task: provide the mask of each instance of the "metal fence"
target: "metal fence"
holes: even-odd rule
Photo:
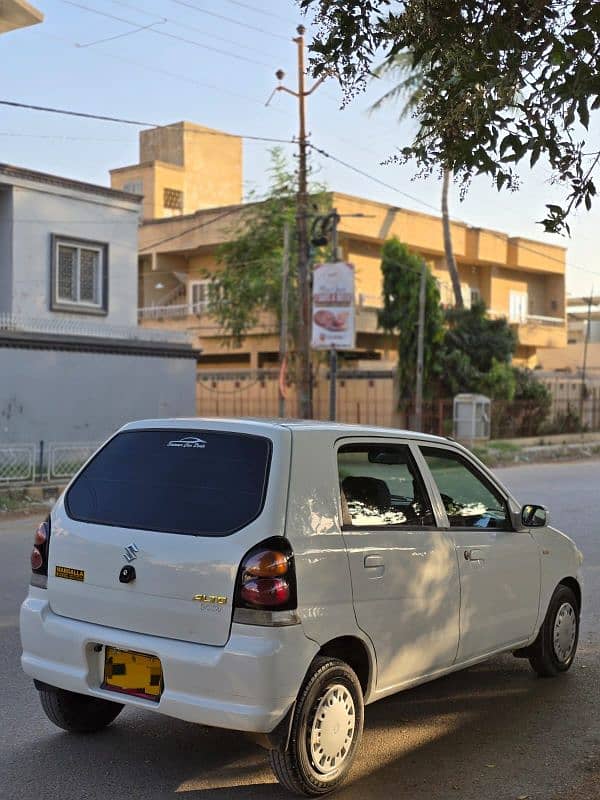
[[[36,476],[36,457],[37,449],[35,444],[4,445],[0,444],[0,485],[11,483],[34,483]]]
[[[98,447],[98,443],[62,443],[42,441],[37,444],[32,443],[14,444],[0,444],[0,485],[26,485],[38,482],[64,482],[72,477],[91,456]]]

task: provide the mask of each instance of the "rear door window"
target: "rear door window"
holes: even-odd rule
[[[363,527],[431,526],[435,524],[429,499],[408,445],[368,444],[350,444],[340,447],[338,453],[338,465],[344,526]]]
[[[256,519],[262,510],[266,492],[271,453],[271,441],[264,437],[219,431],[173,430],[136,430],[119,433],[98,453],[78,477],[67,493],[66,502],[67,512],[73,519],[106,525],[183,534],[221,536],[235,532]]]

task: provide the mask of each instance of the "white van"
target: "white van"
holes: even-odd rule
[[[290,790],[313,797],[335,789],[348,773],[360,742],[365,704],[508,650],[528,659],[538,675],[551,676],[569,669],[576,651],[581,603],[581,554],[569,537],[548,526],[547,512],[539,505],[520,506],[491,473],[464,448],[448,439],[401,431],[313,422],[185,419],[134,422],[119,430],[79,472],[35,535],[30,591],[21,609],[22,666],[35,681],[46,715],[61,728],[76,732],[96,731],[111,723],[126,703],[196,723],[250,732],[268,749],[276,777]]]

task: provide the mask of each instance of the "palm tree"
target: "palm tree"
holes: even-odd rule
[[[403,106],[399,116],[399,122],[411,115],[416,111],[423,92],[423,73],[420,68],[413,65],[413,59],[410,51],[403,51],[389,57],[373,71],[378,78],[385,76],[393,76],[399,81],[369,108],[370,112],[377,111],[391,103],[403,102]],[[450,273],[456,308],[464,308],[461,285],[453,250],[448,203],[449,188],[452,177],[452,170],[444,165],[443,170],[442,193],[441,203],[443,228],[444,247],[447,266]]]

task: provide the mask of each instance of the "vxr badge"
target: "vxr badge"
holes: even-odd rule
[[[135,560],[139,551],[138,546],[133,542],[125,547],[123,556],[127,562],[131,562]]]

